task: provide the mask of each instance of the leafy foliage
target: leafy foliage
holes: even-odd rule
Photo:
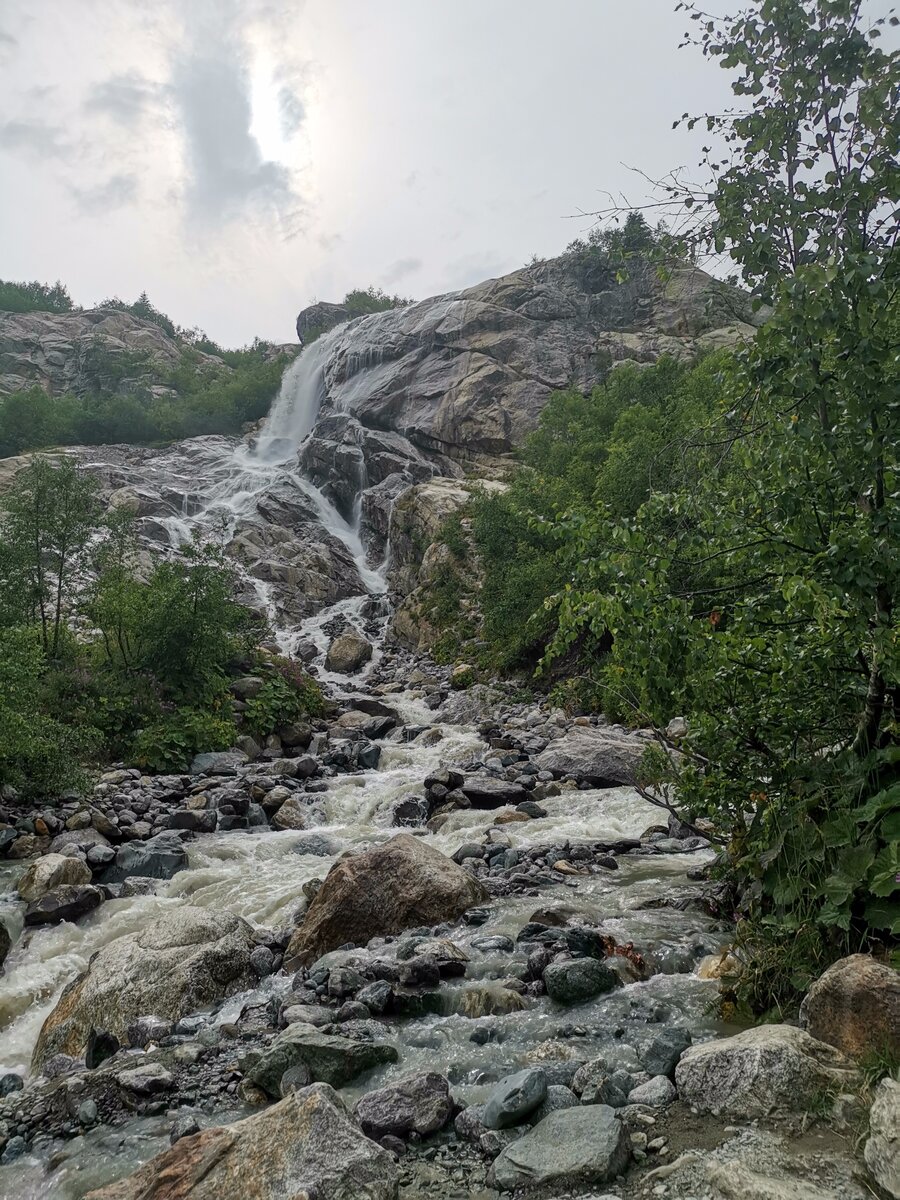
[[[59,280],[53,285],[43,284],[37,281],[19,282],[0,280],[0,311],[24,313],[36,311],[57,312],[70,312],[75,308],[67,288]]]
[[[360,316],[410,305],[414,303],[413,299],[386,293],[380,288],[371,285],[367,288],[353,289],[346,294],[340,303],[348,311],[348,317],[342,319],[353,319]],[[310,344],[333,326],[329,324],[309,325],[304,331],[303,338],[305,344]]]
[[[183,770],[197,751],[223,749],[233,744],[237,731],[228,687],[230,675],[254,659],[256,643],[262,631],[257,618],[230,599],[234,586],[219,546],[199,544],[183,547],[178,560],[161,559],[149,566],[137,553],[130,516],[122,511],[101,512],[91,479],[68,459],[36,459],[16,476],[0,511],[0,779],[41,797],[83,782],[84,768],[96,759],[122,759],[150,770]],[[254,731],[267,735],[276,726],[322,711],[322,698],[317,686],[290,662],[265,660],[261,665],[270,675],[251,715]],[[90,630],[76,638],[73,629]]]

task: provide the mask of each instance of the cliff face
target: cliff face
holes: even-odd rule
[[[52,395],[70,393],[78,395],[100,390],[125,391],[148,376],[158,377],[178,364],[184,348],[155,324],[126,313],[107,308],[67,313],[0,313],[0,395],[26,389],[36,384]],[[224,367],[221,359],[201,354],[201,360]]]
[[[681,268],[663,282],[650,267],[639,268],[623,284],[564,255],[458,292],[353,320],[328,334],[329,349],[324,371],[324,401],[302,464],[318,484],[336,495],[347,488],[346,463],[352,458],[354,477],[377,485],[390,473],[381,431],[391,433],[392,469],[406,474],[408,483],[422,480],[430,463],[435,474],[460,474],[467,460],[508,455],[534,427],[552,391],[571,385],[588,392],[612,366],[624,362],[652,363],[664,353],[690,359],[707,348],[733,343],[754,333],[749,303],[742,293],[695,268]]]

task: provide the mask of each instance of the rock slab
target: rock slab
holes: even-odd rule
[[[327,1086],[320,1084],[299,1090],[263,1112],[233,1124],[205,1130],[181,1139],[126,1179],[89,1194],[86,1200],[313,1200],[392,1200],[397,1194],[398,1176],[392,1155],[366,1137],[348,1115],[338,1096]]]
[[[613,1109],[605,1105],[591,1105],[554,1112],[502,1151],[493,1168],[496,1185],[504,1191],[583,1187],[607,1182],[622,1172],[631,1155],[625,1125],[617,1120]]]
[[[825,1090],[850,1091],[859,1080],[853,1062],[835,1048],[817,1040],[801,1029],[786,1025],[767,1025],[745,1031],[738,1035],[693,1046],[683,1054],[675,1073],[678,1092],[682,1100],[700,1111],[746,1119],[766,1116],[773,1113],[802,1111]]]

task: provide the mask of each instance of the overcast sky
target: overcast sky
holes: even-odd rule
[[[64,281],[84,306],[114,294],[131,301],[142,289],[180,324],[200,327],[228,346],[260,337],[293,341],[295,313],[315,299],[339,299],[350,287],[374,284],[418,298],[468,285],[559,251],[590,223],[571,215],[602,205],[604,189],[641,199],[644,189],[627,164],[656,175],[696,160],[697,138],[671,128],[681,112],[720,108],[728,98],[727,77],[693,49],[676,49],[688,23],[670,0],[184,0],[4,0],[0,7],[0,277]]]

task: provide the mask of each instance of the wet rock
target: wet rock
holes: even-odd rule
[[[174,832],[163,832],[145,842],[130,842],[118,849],[114,863],[104,871],[102,878],[102,883],[116,883],[133,876],[157,879],[169,879],[188,866],[188,856],[181,838]]]
[[[238,750],[229,750],[227,751],[202,753],[195,756],[192,761],[190,767],[191,774],[220,775],[235,775],[239,767],[244,765],[248,762],[246,754]]]
[[[64,885],[76,885],[91,884],[92,874],[89,867],[80,859],[54,853],[43,856],[31,864],[17,882],[16,889],[21,899],[29,903],[37,900],[48,892]]]
[[[373,650],[372,644],[361,635],[355,632],[347,632],[334,639],[329,646],[325,661],[325,669],[341,674],[355,673],[372,658]]]
[[[552,963],[544,970],[543,979],[548,995],[558,1003],[566,1005],[577,1005],[621,986],[618,976],[604,964],[592,958],[587,958]]]
[[[21,1076],[11,1072],[8,1072],[0,1076],[0,1098],[8,1096],[15,1092],[22,1090],[24,1086],[24,1081]]]
[[[885,1076],[876,1087],[869,1118],[869,1138],[865,1145],[864,1156],[866,1164],[879,1185],[895,1200],[900,1200],[900,1082]]]
[[[165,913],[137,933],[122,936],[103,947],[92,959],[86,972],[68,986],[44,1023],[34,1053],[32,1068],[38,1071],[49,1057],[60,1052],[81,1055],[92,1028],[104,1028],[124,1042],[132,1022],[151,1013],[166,1020],[174,1020],[207,1006],[236,991],[252,987],[254,979],[248,960],[254,944],[252,927],[232,914],[186,906]]]
[[[459,917],[465,910],[486,900],[486,889],[447,857],[412,836],[403,833],[371,851],[340,860],[331,870],[310,906],[302,926],[294,933],[285,955],[285,968],[291,971],[348,942],[364,943],[372,938],[396,933],[418,925],[430,925]]]
[[[676,1069],[676,1084],[682,1100],[701,1111],[747,1119],[775,1113],[801,1111],[825,1090],[849,1091],[859,1082],[852,1062],[838,1050],[813,1038],[803,1030],[787,1025],[767,1025],[745,1031],[733,1037],[693,1046],[684,1053]]]
[[[120,1043],[118,1039],[107,1031],[92,1029],[88,1038],[85,1051],[85,1064],[88,1070],[93,1070],[99,1067],[102,1063],[116,1054],[120,1047]]]
[[[547,1085],[545,1073],[536,1067],[515,1073],[505,1078],[492,1088],[484,1106],[482,1124],[488,1129],[502,1129],[520,1124],[546,1099]]]
[[[300,1023],[306,1023],[318,1027],[322,1027],[333,1023],[335,1016],[334,1010],[320,1005],[310,1004],[287,1004],[282,1008],[281,1019],[284,1025]]]
[[[195,1115],[191,1113],[186,1113],[177,1117],[173,1122],[170,1134],[170,1144],[174,1145],[180,1139],[200,1132],[200,1125]]]
[[[596,1105],[562,1110],[551,1114],[504,1150],[494,1163],[493,1172],[497,1185],[504,1191],[575,1188],[601,1184],[613,1179],[623,1171],[630,1157],[630,1147],[625,1129],[608,1106]]]
[[[99,906],[105,897],[99,887],[87,886],[63,885],[45,893],[26,907],[24,920],[26,926],[37,926],[77,920]]]
[[[651,1076],[663,1075],[671,1077],[684,1051],[693,1043],[690,1031],[680,1026],[671,1026],[662,1030],[641,1053],[641,1061],[644,1068]]]
[[[257,946],[251,953],[249,958],[250,966],[258,978],[263,978],[271,974],[275,969],[275,953],[267,946]]]
[[[409,1076],[368,1094],[361,1098],[356,1105],[355,1114],[364,1133],[378,1141],[388,1135],[406,1139],[412,1134],[427,1138],[442,1129],[451,1118],[454,1106],[450,1097],[447,1079],[438,1073],[429,1072]]]
[[[282,803],[271,819],[271,823],[274,828],[282,830],[304,830],[310,822],[310,805],[299,795],[294,794]]]
[[[0,971],[2,969],[6,959],[12,946],[12,939],[6,924],[0,919]]]
[[[312,1079],[336,1087],[343,1087],[363,1072],[376,1066],[397,1061],[398,1053],[394,1047],[385,1043],[357,1041],[351,1038],[328,1035],[311,1025],[299,1022],[291,1025],[278,1035],[247,1072],[248,1078],[270,1096],[277,1097],[282,1076],[290,1068],[303,1064],[309,1069]]]
[[[460,789],[475,809],[491,809],[508,805],[516,805],[527,799],[528,793],[522,785],[490,776],[471,776],[464,781]]]
[[[388,980],[376,980],[361,988],[357,994],[357,1001],[365,1005],[372,1013],[381,1014],[389,1005],[393,995],[393,988]]]
[[[835,962],[811,987],[801,1005],[800,1022],[812,1037],[836,1047],[855,1059],[886,1052],[895,1055],[900,1053],[900,973],[866,954],[855,954]]]
[[[564,736],[550,743],[546,750],[536,756],[533,761],[540,770],[552,771],[554,775],[571,775],[580,781],[586,781],[600,785],[634,785],[638,780],[640,763],[644,753],[650,744],[646,739],[605,727],[575,726]]]
[[[527,1005],[521,995],[499,984],[490,983],[464,988],[449,994],[446,999],[454,1012],[472,1019],[476,1019],[488,1016],[499,1016],[525,1010]]]
[[[97,1121],[99,1116],[98,1107],[96,1103],[93,1099],[88,1099],[81,1102],[78,1106],[76,1115],[79,1124],[86,1126],[94,1125]]]
[[[319,1200],[395,1200],[399,1180],[392,1155],[364,1135],[350,1118],[338,1095],[327,1086],[319,1084],[297,1091],[258,1114],[231,1125],[208,1129],[181,1140],[124,1180],[89,1194],[87,1200],[211,1200],[274,1200],[315,1196]]]

